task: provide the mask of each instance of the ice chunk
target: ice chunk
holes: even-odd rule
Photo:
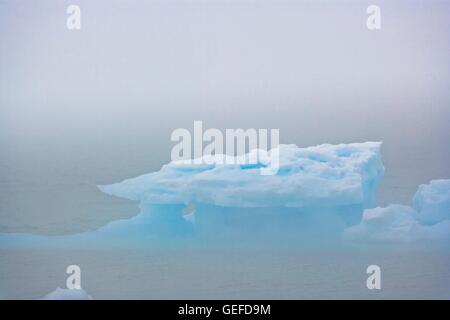
[[[415,211],[410,207],[402,205],[390,205],[384,208],[380,207],[372,209],[365,210],[363,216],[362,220],[360,225],[348,228],[345,233],[347,239],[355,241],[383,241],[390,242],[394,241],[409,242],[415,240],[418,235],[420,226],[418,222],[414,219]]]
[[[170,245],[192,239],[203,244],[216,242],[228,244],[234,241],[242,245],[246,241],[261,244],[275,243],[278,239],[289,244],[303,243],[315,245],[325,241],[334,245],[348,226],[359,223],[364,209],[372,206],[374,191],[384,172],[380,152],[381,142],[357,143],[333,145],[327,144],[305,148],[300,148],[294,145],[279,145],[279,169],[276,175],[261,175],[259,168],[267,164],[264,158],[254,165],[224,164],[208,160],[208,164],[183,164],[175,161],[165,165],[157,172],[144,175],[118,183],[98,187],[105,193],[133,200],[139,200],[141,212],[131,219],[114,221],[93,232],[61,237],[41,237],[26,235],[0,235],[0,245],[17,245],[87,246],[104,245],[111,247],[134,245]],[[212,157],[219,159],[219,155]]]
[[[82,288],[78,289],[67,289],[57,288],[56,290],[46,295],[43,299],[46,300],[92,300],[93,298],[89,295]]]
[[[390,205],[384,208],[379,207],[365,210],[360,224],[349,228],[345,231],[344,236],[347,239],[356,242],[404,242],[429,241],[440,242],[450,244],[450,180],[435,180],[426,185],[421,185],[414,197],[414,203],[415,209],[408,206],[400,205]]]
[[[435,224],[444,220],[450,220],[450,180],[435,180],[427,184],[420,185],[413,199],[414,207],[418,213],[416,216],[418,221],[424,224]]]
[[[380,142],[358,143],[334,145],[327,144],[306,148],[300,148],[294,145],[279,145],[279,169],[276,175],[260,175],[259,165],[221,164],[208,158],[207,164],[186,164],[175,162],[164,165],[160,171],[144,175],[118,183],[98,187],[105,193],[141,202],[141,214],[150,217],[157,215],[161,218],[157,222],[164,222],[164,216],[171,216],[172,229],[169,223],[154,225],[153,231],[177,229],[175,234],[191,232],[193,224],[196,231],[216,237],[243,235],[270,239],[292,235],[303,240],[317,241],[323,238],[340,237],[341,233],[348,225],[355,224],[360,221],[363,209],[371,206],[375,189],[384,172],[380,154]],[[116,230],[123,229],[125,225],[116,225]],[[191,208],[186,211],[181,208],[186,205]],[[220,154],[213,159],[221,159]],[[150,232],[150,227],[142,232]]]

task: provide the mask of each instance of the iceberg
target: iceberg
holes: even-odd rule
[[[110,224],[103,231],[116,233],[133,232],[148,236],[157,233],[174,236],[193,233],[217,239],[221,237],[273,238],[282,237],[297,238],[314,240],[339,237],[345,228],[360,221],[363,210],[373,205],[374,192],[384,172],[380,151],[381,142],[358,143],[334,145],[326,144],[301,149],[295,145],[280,145],[277,151],[279,155],[279,171],[274,175],[261,175],[259,168],[266,165],[264,158],[250,165],[224,163],[215,160],[220,159],[223,155],[212,156],[190,164],[174,161],[163,166],[159,171],[143,175],[114,184],[99,186],[100,190],[110,195],[140,201],[141,213],[130,221]]]
[[[19,246],[72,247],[165,246],[193,244],[200,245],[249,245],[292,244],[321,245],[325,243],[335,245],[339,242],[345,229],[360,222],[364,209],[372,207],[375,190],[384,172],[380,151],[381,141],[333,145],[325,144],[301,149],[295,145],[279,145],[277,149],[279,168],[275,175],[261,175],[259,169],[267,164],[267,159],[260,158],[254,164],[241,164],[237,161],[215,161],[224,155],[210,156],[205,163],[195,161],[190,164],[174,161],[165,165],[158,171],[110,185],[103,185],[98,188],[107,194],[140,202],[140,213],[132,218],[113,221],[97,230],[73,235],[51,237],[28,234],[0,234],[0,246]]]
[[[344,238],[354,242],[395,242],[406,243],[422,241],[445,243],[450,244],[450,180],[434,180],[427,184],[420,185],[413,199],[414,208],[408,206],[392,204],[384,208],[380,207],[372,209],[365,210],[360,224],[349,228],[344,233]]]
[[[414,207],[395,204],[382,208],[373,206],[374,193],[384,172],[380,151],[381,142],[367,142],[335,145],[326,144],[302,149],[294,145],[279,145],[277,152],[279,156],[279,169],[275,175],[261,175],[259,169],[268,164],[263,157],[251,165],[228,161],[224,162],[217,161],[222,154],[188,164],[174,161],[163,166],[159,171],[143,175],[117,183],[99,186],[100,190],[110,195],[139,201],[140,213],[132,218],[113,221],[95,231],[72,235],[50,237],[27,234],[0,234],[0,246],[90,247],[95,246],[115,247],[120,246],[168,246],[182,244],[209,245],[224,244],[234,246],[280,244],[307,245],[340,244],[342,239],[355,243],[387,242],[392,243],[411,243],[419,241],[431,241],[450,244],[450,180],[433,180],[428,184],[419,186],[413,200]]]
[[[413,199],[414,208],[417,211],[416,218],[422,224],[432,225],[445,220],[450,220],[450,180],[434,180],[427,184],[420,185]]]

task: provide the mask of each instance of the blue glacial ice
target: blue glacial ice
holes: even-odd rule
[[[384,171],[380,154],[380,142],[358,143],[334,145],[327,144],[306,148],[300,148],[294,145],[279,145],[279,169],[276,175],[261,175],[259,169],[266,164],[264,159],[251,165],[225,164],[215,163],[223,155],[206,156],[201,161],[208,164],[187,164],[175,161],[163,166],[160,171],[144,175],[118,183],[99,187],[104,193],[132,200],[138,200],[145,205],[185,205],[192,203],[237,208],[286,207],[301,208],[323,206],[337,207],[357,204],[364,206],[372,204],[374,191]]]
[[[160,171],[144,175],[118,183],[99,187],[103,192],[119,197],[140,201],[144,204],[154,204],[167,205],[195,203],[226,207],[254,208],[261,207],[295,207],[300,208],[321,205],[337,206],[353,204],[370,205],[373,199],[373,192],[384,171],[380,155],[380,142],[367,142],[343,145],[323,145],[307,148],[299,148],[294,145],[279,145],[279,169],[276,175],[261,175],[259,168],[265,165],[262,161],[252,165],[224,164],[184,164],[180,162],[172,162],[163,166]],[[206,158],[204,163],[214,161]]]
[[[427,184],[420,185],[413,199],[414,207],[417,212],[415,216],[418,221],[422,224],[433,225],[442,221],[450,220],[450,180],[434,180]]]
[[[202,164],[186,164],[179,162],[172,162],[162,167],[160,171],[144,175],[111,185],[99,186],[101,191],[114,196],[140,201],[141,214],[125,224],[114,222],[105,228],[108,232],[134,234],[176,237],[181,235],[194,234],[210,241],[240,239],[251,239],[257,241],[275,241],[280,238],[314,243],[339,237],[345,228],[360,221],[363,210],[372,206],[375,189],[384,173],[380,152],[381,142],[360,143],[333,145],[326,144],[307,148],[300,148],[294,145],[280,145],[278,150],[279,158],[279,171],[274,175],[262,175],[259,169],[267,164],[263,158],[251,165],[223,164],[217,160],[221,155],[202,160]]]
[[[225,164],[217,160],[220,156],[211,156],[200,164],[185,164],[178,162],[169,162],[158,171],[110,185],[98,186],[101,191],[113,196],[140,201],[140,213],[132,218],[114,221],[95,231],[66,236],[50,237],[22,234],[0,235],[0,245],[69,246],[85,247],[100,246],[146,246],[179,244],[224,244],[238,246],[248,243],[265,245],[277,243],[315,245],[341,243],[342,238],[355,242],[412,242],[420,240],[447,241],[450,231],[450,185],[449,180],[432,181],[429,185],[421,185],[414,199],[414,208],[400,205],[391,205],[385,208],[373,208],[375,191],[384,172],[380,151],[381,142],[357,143],[333,145],[327,144],[305,148],[300,148],[294,145],[280,145],[278,150],[279,156],[279,169],[275,175],[261,175],[260,168],[267,166],[267,159],[261,158],[253,165]]]
[[[344,237],[348,240],[359,243],[366,242],[379,242],[402,243],[424,241],[450,244],[450,180],[434,180],[427,184],[420,185],[413,199],[414,208],[409,206],[393,204],[383,208],[379,207],[365,210],[360,224],[349,228],[344,233]]]

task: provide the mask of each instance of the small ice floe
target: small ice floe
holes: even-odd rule
[[[63,289],[58,287],[56,290],[46,295],[43,299],[44,300],[93,300],[92,296],[91,296],[85,292],[82,288],[78,289]]]
[[[429,241],[438,242],[446,245],[450,244],[450,180],[443,180],[434,180],[427,184],[420,185],[413,199],[414,206],[410,207],[404,205],[392,204],[386,207],[379,207],[365,210],[360,224],[350,227],[345,231],[344,236],[346,239],[356,242],[400,242],[404,243],[422,241]]]

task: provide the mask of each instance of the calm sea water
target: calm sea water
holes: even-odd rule
[[[0,251],[1,260],[0,273],[0,298],[38,299],[59,287],[65,288],[66,275],[65,270],[68,265],[76,263],[80,266],[82,273],[82,286],[93,297],[99,299],[296,299],[308,298],[331,299],[347,298],[370,299],[398,299],[405,298],[418,299],[450,299],[449,253],[430,250],[374,251],[325,251],[245,250],[234,248],[216,251],[191,249],[158,251],[124,251],[120,250],[102,251],[31,250]],[[371,291],[366,288],[366,266],[377,263],[381,268],[382,291]]]

